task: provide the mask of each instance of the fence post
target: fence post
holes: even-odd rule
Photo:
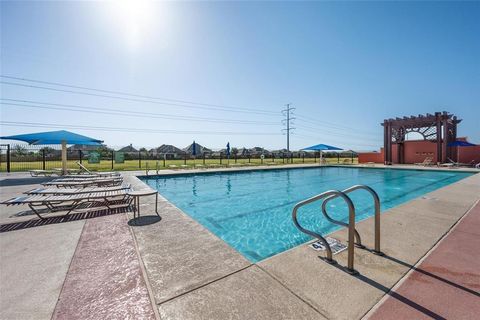
[[[314,163],[316,163],[316,153],[314,150]]]
[[[46,161],[45,148],[43,148],[42,151],[42,167],[44,171],[46,168]]]
[[[141,153],[139,150],[138,155],[138,159],[139,163],[138,163],[140,170],[141,168]]]
[[[354,158],[354,154],[352,150],[351,157],[351,162],[353,165]]]
[[[302,163],[305,163],[305,153],[302,153]]]
[[[187,159],[187,154],[185,154],[184,159],[184,165],[186,165]]]
[[[339,158],[339,154],[337,151],[337,164],[339,164],[340,163]]]
[[[82,163],[82,159],[83,157],[82,150],[79,150],[79,161],[81,165]]]
[[[7,172],[10,173],[11,171],[11,159],[10,148],[10,144],[8,144],[7,147]]]
[[[205,153],[203,153],[203,165],[205,165]]]
[[[293,153],[291,153],[291,164],[293,164],[293,160],[294,156],[293,158]]]
[[[251,163],[251,156],[252,155],[248,154],[248,163]]]
[[[275,154],[272,153],[272,162],[275,162]]]
[[[282,153],[282,159],[284,165],[285,163],[285,154]]]
[[[237,163],[237,155],[235,153],[234,157],[235,155],[235,163]]]
[[[166,153],[163,158],[163,167],[166,167]]]
[[[116,151],[112,150],[111,155],[111,170],[115,169],[114,168],[114,152]]]
[[[222,163],[222,154],[220,152],[220,166]]]

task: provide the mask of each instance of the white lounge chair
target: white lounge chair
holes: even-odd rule
[[[101,207],[105,207],[111,209],[130,206],[132,199],[128,194],[129,189],[121,189],[123,190],[111,191],[107,191],[87,193],[80,193],[68,195],[26,195],[13,198],[1,203],[8,206],[13,205],[28,205],[33,212],[41,219],[45,219],[37,209],[46,209],[48,213],[63,210],[67,210],[66,216],[75,210],[90,211],[97,210]]]
[[[33,189],[24,193],[27,194],[50,195],[63,195],[74,194],[85,193],[102,192],[115,191],[125,189],[131,189],[131,184],[123,184],[123,185],[104,187],[93,186],[82,188],[70,188],[42,187]]]
[[[29,174],[30,173],[32,177],[37,177],[42,176],[49,177],[53,175],[59,175],[59,172],[54,170],[29,170]]]
[[[44,183],[41,185],[48,186],[54,186],[58,188],[82,188],[94,186],[117,186],[123,183],[123,178],[108,178],[106,179],[102,179],[88,180],[90,179],[79,180],[57,181],[53,181]]]
[[[85,172],[90,175],[103,176],[119,175],[119,173],[117,172],[97,172],[91,171],[82,164],[80,162],[76,162],[76,164],[80,167],[80,174],[82,174],[81,172]]]
[[[433,164],[433,157],[426,157],[423,162],[419,163],[414,163],[415,165],[424,166],[428,166]]]

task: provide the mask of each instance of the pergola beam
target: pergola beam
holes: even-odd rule
[[[381,125],[384,126],[384,160],[385,164],[392,164],[393,160],[392,156],[393,138],[397,144],[397,159],[399,163],[404,163],[404,148],[403,144],[406,135],[410,132],[416,132],[422,134],[425,140],[430,140],[429,137],[435,137],[435,141],[437,145],[437,162],[445,162],[450,158],[455,158],[455,154],[450,146],[448,146],[449,143],[456,140],[457,124],[461,122],[457,117],[445,111],[433,114],[427,113],[426,115],[422,115],[399,118],[400,117],[385,119]]]

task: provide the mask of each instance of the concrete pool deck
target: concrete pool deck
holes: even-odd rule
[[[1,305],[0,318],[13,319],[30,319],[65,318],[89,303],[88,294],[101,293],[90,303],[102,307],[95,313],[84,313],[83,318],[114,318],[116,310],[137,308],[136,318],[185,319],[249,319],[254,318],[277,319],[359,319],[366,315],[418,263],[480,199],[480,175],[477,174],[408,202],[382,214],[382,250],[386,253],[385,257],[376,256],[365,250],[355,249],[355,268],[360,272],[360,276],[350,276],[338,267],[346,265],[345,251],[334,257],[340,263],[336,266],[327,264],[318,258],[319,254],[304,244],[257,263],[253,264],[172,204],[160,197],[159,209],[162,219],[155,218],[153,211],[154,197],[142,199],[142,217],[128,226],[124,213],[55,224],[42,225],[0,233],[1,257]],[[25,183],[2,185],[0,191],[1,201],[34,187],[36,183],[19,174],[10,176]],[[20,211],[18,207],[7,208],[1,206],[0,224],[35,219],[32,215],[14,216]],[[364,243],[369,247],[373,244],[373,219],[367,219],[357,224]],[[136,177],[144,172],[124,172],[124,177],[135,189],[148,188]],[[95,270],[94,266],[108,271],[104,278],[77,274],[83,270]],[[102,243],[103,237],[118,239],[117,246],[93,248],[90,243]],[[68,303],[75,295],[72,284],[85,288],[83,296],[69,307]],[[112,286],[101,281],[110,277],[116,280],[107,295],[92,289]],[[101,259],[112,250],[119,250],[117,255],[126,259]],[[139,305],[128,304],[128,297],[141,297]],[[135,286],[125,284],[118,293],[113,288],[122,287],[122,279],[129,279]],[[338,231],[332,236],[345,240],[345,231]],[[124,268],[113,268],[117,264],[130,265],[126,274]],[[177,174],[181,171],[162,171],[161,174]],[[127,212],[128,221],[133,218],[133,213]],[[131,253],[132,244],[138,255]],[[98,253],[89,256],[90,251]]]

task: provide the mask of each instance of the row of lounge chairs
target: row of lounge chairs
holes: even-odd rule
[[[475,165],[475,163],[472,159],[472,162],[468,163],[461,163],[453,160],[449,158],[447,158],[448,162],[437,164],[441,167],[455,168],[464,167],[474,167],[478,168],[480,164]],[[426,166],[430,166],[437,165],[434,161],[433,162],[433,157],[426,157],[423,162],[419,163],[415,163],[415,165]]]
[[[33,177],[46,176],[46,177],[55,176],[64,176],[62,177],[68,176],[87,175],[104,176],[108,176],[114,173],[112,172],[92,172],[82,164],[78,162],[75,163],[80,167],[77,169],[67,168],[66,175],[63,174],[63,170],[60,168],[55,168],[48,170],[38,170],[40,169],[33,170],[29,170],[30,175]]]
[[[58,211],[66,211],[65,217],[73,211],[88,211],[99,210],[102,208],[112,209],[124,207],[129,207],[133,199],[129,194],[131,187],[127,184],[123,184],[123,178],[117,173],[112,172],[99,174],[90,172],[87,169],[86,174],[71,175],[67,175],[42,184],[43,186],[26,192],[22,195],[2,202],[2,204],[9,206],[18,205],[27,205],[41,219],[45,219],[42,214]]]

